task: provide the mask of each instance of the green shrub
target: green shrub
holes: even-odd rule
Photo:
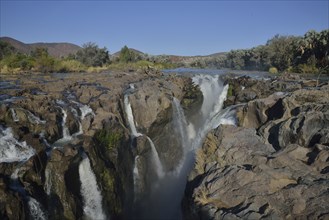
[[[302,73],[317,73],[319,72],[318,68],[315,65],[301,64],[299,65],[298,65],[296,69],[297,69],[297,72]]]
[[[233,96],[233,87],[230,83],[229,86],[227,94],[227,97]]]
[[[277,74],[278,72],[277,68],[275,67],[270,67],[269,69],[269,73],[273,74]]]
[[[96,131],[95,137],[98,143],[105,147],[109,150],[114,149],[120,143],[123,136],[121,133],[117,132],[111,132],[107,130],[103,129],[97,132]]]

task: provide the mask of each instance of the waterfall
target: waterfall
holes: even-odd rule
[[[164,176],[164,172],[162,164],[159,158],[159,156],[152,140],[147,136],[146,137],[149,142],[151,146],[152,156],[153,164],[154,162],[156,172],[158,177],[161,178]]]
[[[177,128],[181,139],[181,144],[185,152],[189,149],[187,149],[189,146],[189,139],[187,135],[187,122],[185,117],[184,112],[182,108],[178,99],[174,97],[173,100],[173,107],[174,105],[173,112],[173,118],[175,127]]]
[[[81,105],[79,109],[80,109],[81,113],[81,120],[83,120],[86,116],[90,114],[93,115],[94,115],[93,110],[87,105]]]
[[[139,156],[137,155],[134,160],[133,176],[134,186],[134,191],[135,195],[140,192],[139,185],[140,178],[139,174],[138,165]]]
[[[28,115],[28,119],[31,123],[36,124],[46,124],[46,121],[44,120],[42,120],[31,112],[27,110],[24,109],[24,110],[27,114]]]
[[[137,132],[136,126],[135,125],[134,118],[130,102],[129,103],[129,98],[127,94],[125,95],[124,96],[124,102],[125,110],[128,120],[128,121],[132,136],[135,137],[142,136],[142,134]]]
[[[36,220],[46,220],[47,218],[45,214],[42,210],[41,205],[38,201],[31,197],[28,197],[28,205],[31,217]]]
[[[15,169],[15,170],[10,177],[11,179],[11,181],[10,188],[15,191],[19,193],[22,198],[26,201],[28,206],[30,215],[32,218],[33,219],[42,220],[46,220],[47,218],[46,214],[43,212],[41,204],[35,199],[27,195],[27,194],[24,188],[20,183],[18,180],[18,174],[21,169],[20,165],[19,167]]]
[[[194,125],[194,127],[198,127],[195,137],[192,144],[192,149],[197,149],[201,145],[204,138],[207,133],[212,129],[216,128],[220,123],[224,123],[223,116],[225,115],[220,115],[221,117],[218,117],[218,115],[221,111],[223,107],[223,104],[226,99],[227,94],[229,86],[228,84],[224,86],[222,82],[219,79],[219,75],[197,75],[192,78],[193,82],[199,86],[203,94],[202,115],[203,120],[199,121],[197,126]]]
[[[86,116],[90,114],[94,116],[94,112],[93,111],[90,107],[90,106],[82,104],[78,102],[72,100],[71,102],[77,105],[80,111],[80,117],[82,121]]]
[[[64,144],[67,143],[72,140],[72,136],[70,135],[69,130],[66,125],[67,115],[66,111],[61,107],[58,107],[61,109],[62,115],[61,128],[62,126],[62,138],[57,140],[54,144],[53,142],[53,147],[60,147]]]
[[[18,122],[19,120],[19,119],[15,110],[16,109],[11,108],[10,110],[11,112],[12,118],[14,122]]]
[[[2,162],[8,163],[20,161],[25,161],[29,159],[30,157],[34,156],[36,152],[35,151],[32,147],[28,146],[24,140],[24,142],[20,142],[14,138],[11,128],[8,128],[4,129],[0,124],[0,163],[4,163]]]
[[[44,185],[45,191],[47,194],[49,196],[51,192],[52,184],[51,177],[51,173],[49,169],[47,167],[45,170],[45,183]]]
[[[90,161],[87,155],[85,155],[85,158],[80,162],[79,169],[79,173],[81,185],[81,194],[83,199],[84,207],[83,206],[84,213],[87,218],[100,220],[101,219],[106,219],[106,217],[103,211],[102,204],[102,198],[101,193],[97,185],[96,177],[91,168]]]
[[[62,113],[63,117],[62,116],[62,121],[61,126],[62,124],[62,130],[63,136],[62,138],[66,140],[70,140],[71,138],[69,131],[69,130],[66,125],[67,115],[66,111],[62,108],[61,109]]]

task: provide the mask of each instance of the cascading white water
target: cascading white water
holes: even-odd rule
[[[15,110],[16,109],[11,108],[10,110],[11,112],[12,118],[14,122],[18,122],[19,120],[19,119]]]
[[[163,167],[158,154],[153,142],[147,135],[146,137],[149,142],[151,146],[152,156],[153,164],[154,162],[156,172],[158,177],[161,178],[164,176],[164,172]]]
[[[85,105],[83,104],[72,100],[71,102],[77,105],[80,111],[80,117],[82,121],[86,116],[90,114],[94,116],[94,112],[93,111],[90,107],[91,106]]]
[[[134,186],[134,192],[136,196],[140,191],[140,184],[139,186],[140,177],[138,168],[138,164],[139,156],[137,155],[134,160],[133,176]],[[136,200],[136,197],[135,198]]]
[[[57,140],[54,144],[53,142],[53,147],[61,147],[62,145],[71,141],[73,137],[70,135],[68,127],[66,126],[67,114],[65,110],[61,107],[58,107],[61,109],[62,115],[61,128],[62,126],[62,138]]]
[[[51,177],[51,173],[49,169],[47,167],[45,170],[45,183],[44,185],[45,191],[47,194],[49,196],[51,192],[52,184]]]
[[[62,124],[61,122],[62,128],[63,136],[62,138],[66,140],[70,140],[71,138],[68,127],[66,125],[67,115],[66,111],[62,108],[61,107],[62,115],[63,115],[62,120]]]
[[[35,151],[32,147],[28,146],[24,140],[24,142],[20,142],[14,138],[11,128],[6,128],[6,129],[1,126],[0,127],[0,163],[4,162],[8,163],[20,161],[25,161],[29,159],[30,157],[34,156],[36,152]]]
[[[81,120],[83,120],[86,116],[90,114],[92,115],[94,114],[92,109],[87,105],[82,105],[81,107],[80,105],[81,116]]]
[[[234,112],[232,109],[222,110],[224,102],[226,98],[228,89],[228,85],[224,86],[218,75],[195,75],[192,80],[197,86],[198,84],[203,95],[203,101],[200,112],[190,116],[188,121],[185,119],[184,112],[178,100],[173,98],[173,121],[176,133],[180,136],[182,141],[183,155],[182,160],[177,167],[175,171],[171,172],[165,173],[165,178],[160,179],[155,183],[158,187],[152,191],[151,195],[146,202],[146,206],[141,212],[142,218],[151,219],[181,219],[182,217],[180,212],[181,200],[183,196],[188,174],[194,165],[195,150],[201,146],[203,140],[208,132],[220,124],[226,124],[224,123],[234,124]]]
[[[129,99],[128,93],[124,95],[124,104],[125,112],[128,120],[129,128],[130,126],[131,135],[133,138],[138,137],[143,135],[144,134],[138,132],[136,128],[133,113]],[[156,173],[158,178],[162,178],[164,175],[164,170],[157,151],[152,140],[147,135],[146,137],[149,142],[151,147],[152,159],[153,165],[154,163]],[[138,187],[139,189],[139,178],[140,178],[137,165],[138,158],[138,154],[135,158],[135,161],[133,171],[134,188],[135,196],[139,192]],[[129,87],[130,85],[129,91],[135,89],[134,85],[130,83]]]
[[[184,151],[187,151],[189,146],[189,138],[187,134],[187,126],[188,126],[184,113],[183,109],[180,104],[179,100],[177,98],[173,97],[173,118],[175,126],[178,130],[181,140],[181,146],[182,146]]]
[[[46,124],[46,121],[44,120],[42,120],[31,112],[27,110],[23,110],[27,113],[29,121],[34,124]]]
[[[136,126],[135,125],[134,118],[130,102],[129,103],[129,98],[127,94],[125,95],[124,96],[124,101],[125,111],[127,116],[130,129],[132,136],[135,137],[142,136],[142,134],[137,132]]]
[[[198,129],[194,132],[197,132],[193,141],[192,148],[194,150],[198,148],[201,144],[205,136],[210,130],[215,128],[215,125],[220,125],[220,119],[223,123],[222,117],[214,117],[219,114],[223,107],[223,104],[226,99],[227,94],[229,86],[228,84],[224,86],[220,80],[218,75],[197,75],[192,78],[193,82],[199,86],[203,94],[203,103],[201,108],[202,110],[202,118],[204,119],[199,121]]]
[[[90,219],[106,219],[106,217],[103,211],[102,204],[102,198],[101,193],[97,185],[96,177],[91,168],[90,161],[88,157],[87,156],[80,162],[79,169],[79,173],[81,185],[81,194],[83,199],[84,207],[83,206],[84,214],[85,216]]]
[[[27,200],[27,203],[29,210],[30,215],[32,219],[42,220],[46,220],[47,218],[47,216],[43,211],[41,204],[35,199],[29,196],[27,196],[27,194],[23,186],[19,183],[18,178],[18,174],[21,169],[21,167],[17,167],[10,177],[12,182],[10,188],[16,191],[26,200]]]
[[[47,218],[41,207],[41,205],[38,201],[31,197],[28,197],[28,205],[31,217],[36,220],[46,220]]]

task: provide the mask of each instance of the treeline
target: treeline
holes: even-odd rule
[[[118,56],[110,56],[109,52],[106,47],[100,48],[94,43],[89,42],[83,45],[81,50],[76,53],[63,58],[55,58],[49,55],[46,48],[37,48],[29,54],[18,53],[13,46],[6,42],[0,41],[0,73],[43,72],[41,73],[58,72],[97,72],[114,69],[117,70],[135,70],[141,68],[148,68],[150,67],[160,69],[177,67],[174,65],[169,63],[152,61],[149,56],[145,54],[140,54],[130,49],[126,45],[122,48]]]
[[[253,70],[279,72],[313,73],[324,72],[329,73],[329,30],[325,30],[318,32],[312,30],[307,32],[303,37],[289,36],[284,36],[276,35],[264,45],[258,46],[250,49],[234,50],[227,53],[225,57],[214,57],[197,61],[192,64],[192,66],[199,67],[207,67],[226,68],[240,70]]]
[[[111,56],[106,48],[100,48],[94,43],[87,43],[83,45],[81,50],[76,53],[60,59],[49,56],[48,51],[44,48],[38,48],[29,54],[23,54],[18,52],[8,43],[0,41],[0,73],[7,73],[36,72],[96,72],[107,70],[135,70],[141,68],[147,68],[151,67],[159,69],[165,69],[179,67],[216,68],[220,69],[225,68],[240,70],[253,70],[274,72],[319,73],[329,73],[329,29],[320,32],[312,31],[308,31],[303,37],[276,35],[264,45],[258,46],[250,49],[232,50],[225,55],[204,57],[200,58],[192,58],[192,63],[178,57],[174,59],[169,56],[152,56],[130,49],[125,45],[119,53]]]

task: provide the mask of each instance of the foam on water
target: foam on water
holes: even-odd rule
[[[83,200],[84,206],[83,208],[84,214],[87,218],[100,220],[102,219],[106,219],[106,217],[103,211],[102,204],[102,198],[101,193],[98,187],[95,175],[92,170],[91,167],[89,158],[87,156],[80,162],[79,169],[79,173],[81,185],[81,193]]]
[[[30,157],[34,156],[36,152],[35,151],[32,147],[28,146],[24,140],[24,142],[20,142],[14,138],[11,128],[6,128],[6,129],[1,126],[0,127],[0,163],[6,162],[7,163],[15,162],[20,161],[25,161],[29,159]]]
[[[47,219],[46,215],[43,211],[41,207],[41,205],[38,201],[31,197],[28,197],[28,205],[31,217],[36,220],[45,220]]]

